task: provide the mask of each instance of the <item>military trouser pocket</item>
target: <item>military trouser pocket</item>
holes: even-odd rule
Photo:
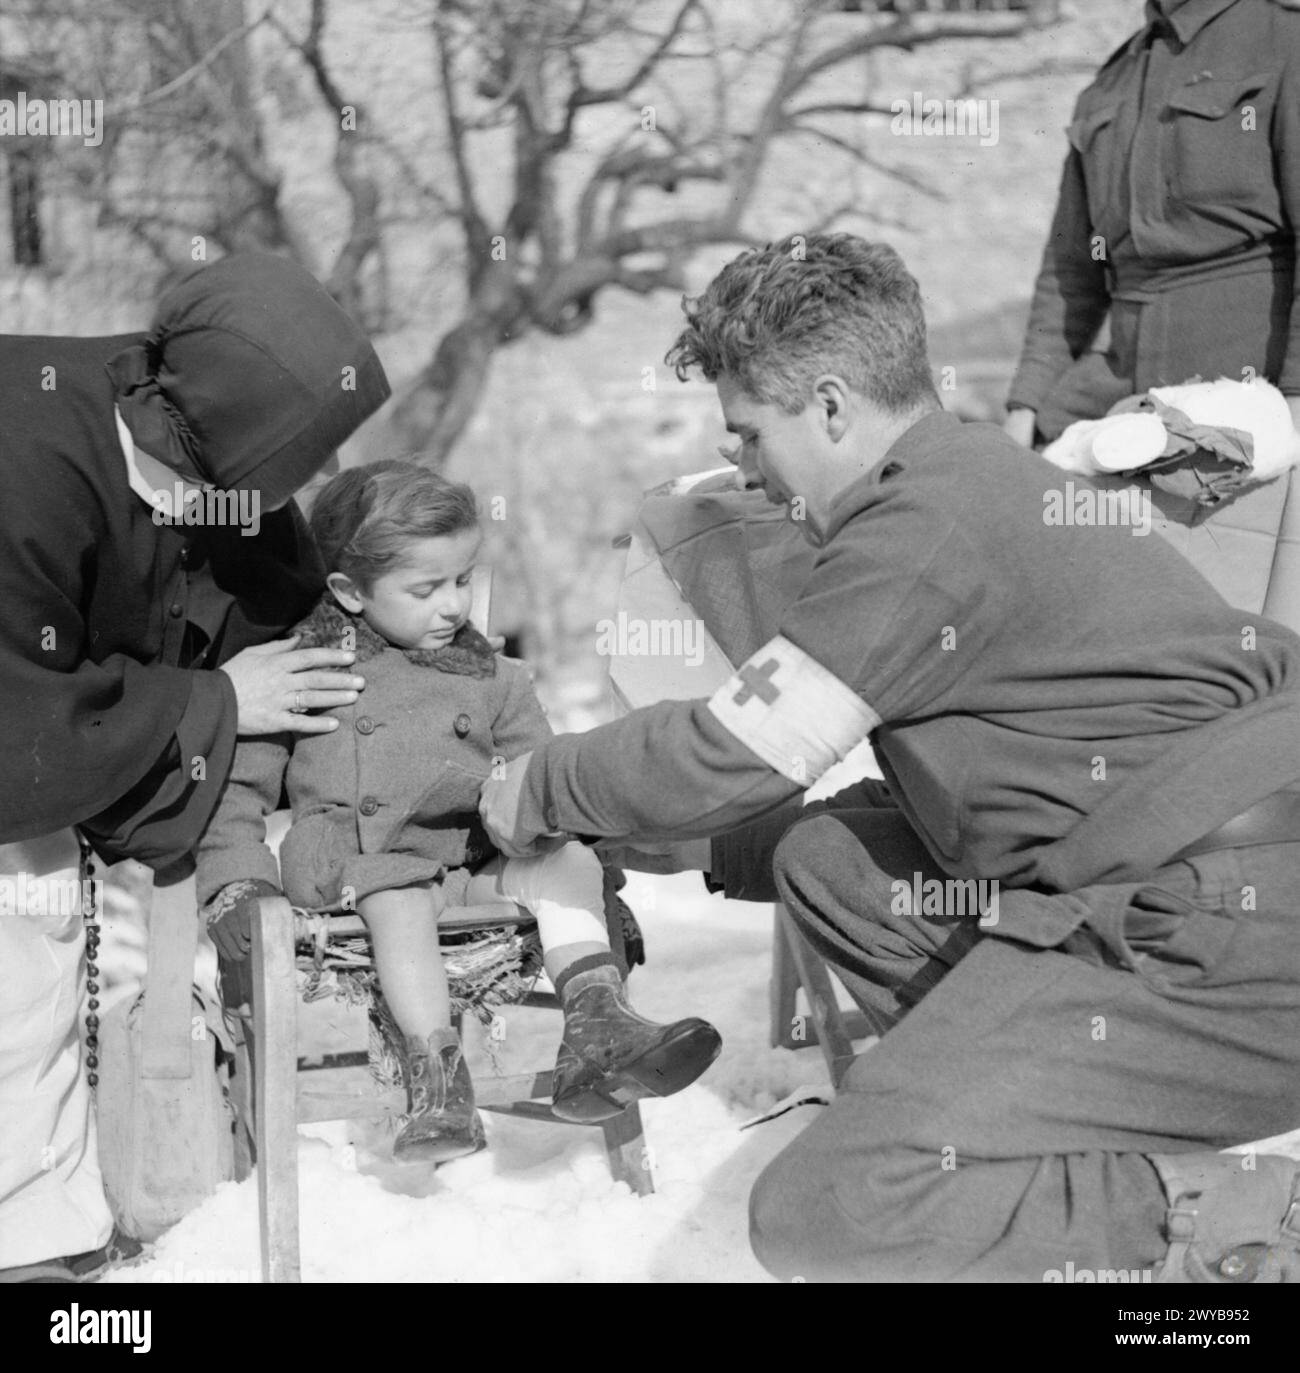
[[[1169,883],[1145,882],[1091,888],[1076,894],[1087,907],[1076,930],[1061,944],[1065,950],[1094,964],[1119,968],[1133,973],[1158,992],[1210,986],[1221,973],[1242,923],[1241,914],[1227,899],[1241,875],[1235,855],[1215,855],[1212,871],[1198,872],[1184,864],[1179,875],[1188,877],[1186,887],[1172,872]]]
[[[1124,913],[1120,933],[1120,956],[1134,972],[1156,990],[1207,985],[1221,966],[1237,930],[1237,916],[1218,905],[1212,908],[1175,894],[1158,886],[1143,886],[1136,891]]]

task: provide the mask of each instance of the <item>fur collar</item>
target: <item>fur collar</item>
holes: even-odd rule
[[[327,591],[309,615],[292,631],[303,636],[299,647],[337,647],[350,640],[354,642],[358,664],[376,657],[391,646],[359,616],[347,613]],[[450,674],[484,678],[494,677],[497,669],[496,655],[485,637],[467,623],[457,633],[450,643],[439,649],[396,649],[415,665],[433,668]]]

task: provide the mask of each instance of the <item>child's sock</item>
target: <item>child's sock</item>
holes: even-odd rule
[[[621,988],[622,978],[612,953],[606,951],[566,960],[562,968],[551,976],[557,997],[564,1003],[567,997],[572,997],[589,986],[600,983]]]

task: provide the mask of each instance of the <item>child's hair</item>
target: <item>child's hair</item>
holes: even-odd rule
[[[342,572],[368,594],[373,588],[374,581],[401,560],[403,549],[411,540],[448,535],[478,527],[478,511],[474,493],[468,485],[455,483],[416,463],[387,460],[339,472],[320,491],[311,510],[310,526],[328,572]]]

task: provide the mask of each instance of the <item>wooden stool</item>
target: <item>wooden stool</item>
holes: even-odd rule
[[[257,1161],[263,1279],[272,1282],[300,1282],[298,1216],[297,1127],[299,1123],[399,1115],[406,1110],[405,1091],[381,1088],[374,1080],[365,1050],[329,1055],[315,1064],[298,1057],[295,916],[286,898],[261,899],[253,926],[251,957],[241,964],[223,963],[223,997],[239,1023],[233,1086],[241,1136],[236,1145],[237,1176],[244,1177]],[[639,1106],[634,1103],[617,1116],[601,1123],[612,1176],[641,1196],[654,1192]],[[550,1070],[484,1080],[475,1090],[477,1105],[486,1110],[560,1124],[543,1100],[551,1095]],[[532,922],[517,906],[478,906],[447,910],[439,918],[439,933],[451,934]],[[365,929],[358,915],[331,916],[331,932],[355,933]],[[559,1009],[554,994],[532,992],[520,1004]],[[611,942],[618,954],[619,931],[611,930]]]

